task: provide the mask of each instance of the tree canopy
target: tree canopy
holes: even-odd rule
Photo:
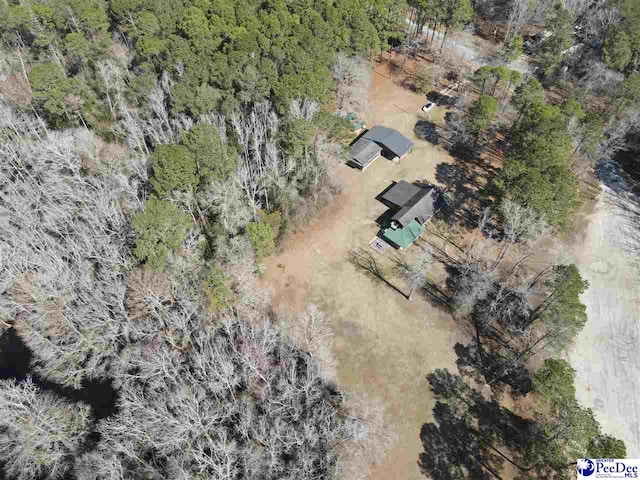
[[[145,260],[156,270],[164,269],[166,256],[179,248],[186,237],[188,228],[192,225],[190,218],[175,205],[167,201],[151,196],[146,202],[144,211],[135,215],[132,220],[132,226],[138,237],[133,253],[139,260]]]
[[[544,78],[549,78],[557,72],[564,58],[566,51],[573,45],[573,18],[571,12],[558,1],[547,13],[545,20],[545,27],[549,34],[543,42],[537,54]]]
[[[603,54],[604,60],[610,67],[623,70],[629,66],[633,66],[637,67],[640,62],[640,6],[633,0],[612,0],[611,5],[618,9],[623,21],[611,28],[604,43]]]
[[[545,215],[550,223],[562,226],[567,224],[570,212],[574,209],[577,203],[577,186],[575,177],[569,172],[569,159],[571,151],[572,140],[567,129],[566,117],[559,107],[542,103],[535,99],[541,94],[536,84],[527,82],[514,96],[523,113],[520,119],[513,127],[511,133],[511,146],[506,156],[503,170],[495,185],[504,193],[508,193],[516,202],[532,208],[539,213]]]
[[[92,124],[108,116],[108,112],[94,101],[95,96],[103,97],[107,92],[95,79],[103,61],[112,57],[121,45],[132,47],[124,56],[131,74],[130,88],[149,75],[160,77],[161,71],[169,72],[173,83],[172,114],[185,113],[196,116],[221,109],[225,112],[270,97],[283,113],[293,98],[327,99],[332,85],[330,67],[338,51],[365,56],[378,52],[391,35],[399,14],[398,6],[387,0],[340,0],[331,4],[289,3],[279,0],[264,3],[254,0],[244,0],[240,2],[183,0],[160,2],[150,0],[105,2],[98,0],[83,2],[76,0],[34,0],[22,5],[4,2],[0,7],[0,34],[10,46],[26,46],[38,64],[30,75],[40,108],[58,125],[79,123],[78,115]],[[459,22],[459,8],[451,7],[450,22]],[[122,43],[110,39],[109,31],[118,31]],[[53,65],[44,61],[51,55],[58,60]],[[60,61],[65,56],[71,59],[71,64]]]
[[[190,151],[183,146],[175,145],[159,145],[151,156],[152,160],[153,175],[149,181],[160,198],[168,197],[174,190],[188,191],[193,190],[198,183],[196,163]]]
[[[487,95],[482,95],[471,105],[470,112],[470,119],[469,123],[471,131],[478,137],[483,131],[487,129],[494,119],[498,111],[498,102],[494,97]]]

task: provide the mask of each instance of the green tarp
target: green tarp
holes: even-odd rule
[[[425,231],[425,227],[415,220],[412,220],[406,227],[393,229],[389,228],[385,229],[383,233],[383,237],[397,246],[402,249],[409,247]]]

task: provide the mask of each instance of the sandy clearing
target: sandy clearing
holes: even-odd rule
[[[628,241],[631,234],[638,238],[639,232],[630,230],[629,209],[637,209],[633,202],[603,184],[602,191],[583,240],[575,243],[572,247],[581,275],[589,281],[590,286],[581,299],[587,307],[588,323],[577,338],[575,347],[570,354],[571,363],[577,371],[577,396],[579,401],[586,406],[593,408],[605,432],[626,440],[628,458],[640,458],[640,345],[640,277],[634,257],[628,250]]]
[[[428,303],[421,295],[416,294],[411,302],[350,261],[353,248],[364,248],[375,254],[399,288],[406,291],[406,283],[391,272],[391,257],[408,258],[418,250],[415,246],[403,253],[388,250],[382,259],[367,246],[378,230],[375,219],[387,209],[374,198],[395,179],[435,181],[434,174],[437,163],[453,161],[445,151],[415,137],[413,129],[417,120],[426,116],[419,112],[424,98],[394,84],[386,67],[377,64],[371,91],[370,108],[365,118],[369,126],[381,123],[396,128],[417,143],[411,153],[397,165],[381,157],[364,172],[344,167],[338,172],[344,183],[344,192],[327,206],[320,215],[303,231],[291,234],[282,241],[282,253],[267,260],[261,283],[272,290],[275,310],[292,314],[302,312],[308,303],[315,303],[328,315],[333,332],[333,349],[338,361],[337,381],[345,390],[366,392],[383,400],[390,429],[397,435],[397,441],[381,463],[368,473],[371,480],[405,479],[412,480],[423,478],[416,463],[422,450],[419,434],[422,424],[432,420],[431,411],[434,404],[425,376],[435,368],[455,368],[454,343],[463,340],[451,316]]]

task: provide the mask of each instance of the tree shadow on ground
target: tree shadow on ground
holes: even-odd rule
[[[455,163],[441,163],[436,166],[436,180],[444,186],[450,199],[447,206],[439,213],[439,217],[448,223],[459,224],[467,228],[474,228],[481,213],[491,202],[491,197],[495,195],[493,188],[493,178],[499,173],[500,169],[494,166],[492,152],[497,151],[491,140],[495,136],[492,131],[475,139],[462,125],[458,115],[448,112],[446,119],[446,126],[447,136],[440,132],[440,139],[451,155],[455,159]]]
[[[73,402],[81,401],[91,406],[93,417],[97,420],[109,417],[117,412],[117,393],[110,380],[84,380],[79,390],[64,386],[46,379],[33,371],[31,367],[33,359],[32,353],[12,327],[0,337],[0,379],[8,379],[12,378],[19,382],[31,377],[34,383],[43,390],[52,392]]]
[[[447,313],[451,313],[451,299],[447,292],[435,283],[426,278],[421,288],[416,288],[415,293],[424,295],[425,300],[432,306]],[[393,263],[395,269],[395,273],[402,275],[402,273],[407,271],[410,267],[405,258],[396,251],[390,253],[387,258]],[[419,238],[414,245],[419,248],[427,248],[431,249],[430,245],[424,240]],[[366,267],[370,266],[370,262],[364,265]],[[409,297],[405,293],[405,297]],[[368,257],[366,262],[369,262]]]
[[[501,392],[509,385],[512,395],[525,395],[533,389],[532,378],[524,365],[527,350],[522,350],[515,344],[510,343],[509,328],[525,330],[530,322],[533,313],[526,302],[522,302],[522,297],[517,291],[506,288],[495,281],[492,289],[487,291],[486,298],[476,302],[470,314],[469,321],[464,323],[474,337],[474,343],[467,345],[456,343],[454,349],[457,356],[456,364],[460,373],[473,379],[480,383],[489,385],[492,390]],[[437,259],[444,263],[447,274],[446,291],[455,292],[460,290],[464,277],[459,267],[448,255],[445,259],[441,257]],[[491,321],[495,315],[499,318],[495,326]],[[499,291],[501,296],[499,302],[496,297]]]
[[[457,96],[443,95],[442,93],[435,91],[430,91],[426,96],[429,101],[439,106],[447,108],[454,106],[457,100]]]
[[[616,215],[620,215],[622,218],[620,235],[618,239],[623,249],[637,260],[640,255],[640,167],[626,165],[621,167],[619,163],[612,161],[600,161],[596,166],[596,173],[601,182],[607,189],[603,197],[604,201],[615,208]]]
[[[634,178],[636,172],[628,166],[624,170],[619,163],[611,160],[596,162],[595,172],[600,181],[612,191],[618,194],[622,194],[630,196],[638,196],[640,193],[640,180]],[[640,176],[640,172],[636,174]]]
[[[532,379],[527,369],[520,363],[512,364],[513,362],[488,349],[484,349],[481,355],[478,349],[478,346],[473,344],[469,345],[464,345],[460,343],[456,343],[454,347],[457,357],[456,363],[460,372],[488,383],[493,390],[502,391],[506,385],[510,386],[512,395],[525,395],[531,391],[533,387]]]
[[[408,295],[395,285],[385,278],[385,275],[374,256],[368,251],[361,249],[356,249],[351,252],[350,262],[355,266],[367,272],[371,275],[380,280],[391,289],[397,293],[408,299]]]
[[[439,212],[436,217],[450,224],[458,224],[471,229],[476,227],[481,212],[490,205],[489,192],[487,188],[487,180],[496,169],[486,165],[481,160],[475,161],[458,161],[454,163],[441,163],[436,166],[436,180],[446,188],[448,200]]]
[[[619,152],[615,158],[615,165],[617,166],[618,174],[624,177],[627,186],[634,195],[640,196],[640,162],[638,162],[638,153],[640,153],[640,145],[638,145],[635,150],[625,151]],[[604,162],[599,162],[599,165]]]
[[[433,306],[448,313],[452,312],[451,311],[451,299],[439,286],[434,283],[427,280],[423,286],[422,290],[428,302]]]
[[[424,475],[435,480],[459,480],[463,478],[482,479],[500,479],[500,473],[506,461],[520,468],[510,456],[510,450],[523,449],[538,433],[537,423],[521,417],[501,406],[495,399],[487,399],[478,391],[466,385],[460,376],[452,374],[446,370],[436,370],[427,377],[434,395],[438,400],[433,410],[434,422],[424,424],[421,429],[420,437],[424,450],[419,456],[419,466]]]
[[[429,121],[423,120],[418,120],[414,127],[414,132],[417,137],[425,140],[429,142],[434,145],[438,145],[440,142],[440,136],[438,132],[438,127],[433,123]]]
[[[438,401],[433,409],[434,423],[428,423],[423,425],[420,432],[420,437],[424,450],[419,456],[419,466],[423,474],[434,480],[459,480],[463,478],[471,478],[479,480],[490,480],[496,477],[490,472],[498,472],[502,467],[499,456],[486,451],[463,419],[458,416],[447,404]]]
[[[421,92],[417,82],[418,78],[411,76],[407,76],[400,81],[400,85],[404,88],[414,93],[416,93],[420,94]]]

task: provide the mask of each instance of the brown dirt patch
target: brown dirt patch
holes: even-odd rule
[[[404,252],[388,250],[382,257],[367,246],[378,230],[375,219],[387,209],[374,198],[394,180],[435,182],[435,166],[443,162],[452,162],[452,158],[442,149],[416,137],[413,128],[420,116],[424,97],[403,89],[392,80],[388,67],[376,65],[369,101],[370,110],[363,115],[368,125],[383,124],[397,129],[416,142],[413,151],[397,165],[381,157],[363,172],[344,167],[338,169],[344,189],[307,227],[291,233],[282,242],[282,254],[267,259],[261,284],[272,289],[274,309],[283,313],[298,314],[310,303],[316,303],[328,317],[333,334],[333,348],[337,361],[337,382],[346,391],[363,391],[384,401],[386,420],[398,439],[380,464],[369,472],[370,479],[422,479],[417,463],[422,447],[419,436],[421,426],[432,419],[431,413],[434,403],[425,375],[437,367],[455,370],[455,356],[452,347],[461,337],[456,324],[448,313],[431,305],[424,296],[416,293],[412,302],[352,262],[352,251],[357,248],[365,250],[375,256],[393,284],[403,292],[407,292],[407,284],[397,270],[397,264],[411,259],[419,250],[416,245]],[[442,276],[435,268],[432,275]]]
[[[20,106],[25,106],[30,104],[32,98],[31,89],[22,72],[14,74],[8,75],[5,80],[0,80],[0,96],[4,97],[10,104]]]

